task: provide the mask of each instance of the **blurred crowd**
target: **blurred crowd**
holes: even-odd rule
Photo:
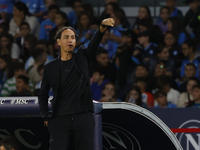
[[[98,28],[102,20],[111,16],[115,21],[115,26],[106,30],[105,34],[100,44],[96,56],[89,65],[91,69],[91,81],[92,99],[103,102],[126,102],[133,103],[146,108],[158,107],[163,108],[188,107],[200,107],[200,76],[199,72],[200,56],[200,0],[189,0],[183,1],[189,6],[185,16],[176,6],[177,0],[166,0],[166,6],[161,6],[159,17],[152,17],[149,7],[144,5],[139,7],[138,14],[133,23],[129,22],[124,10],[120,6],[117,0],[105,0],[105,6],[104,10],[100,16],[95,16],[93,6],[88,3],[82,3],[81,0],[75,0],[71,1],[71,6],[72,10],[68,14],[62,11],[60,7],[56,4],[56,0],[0,0],[0,92],[2,97],[13,96],[37,96],[40,89],[42,80],[44,65],[60,55],[59,47],[54,37],[57,31],[65,26],[71,26],[76,30],[77,40],[75,53],[81,45],[87,47],[93,35]],[[52,91],[49,91],[49,95],[52,96]]]

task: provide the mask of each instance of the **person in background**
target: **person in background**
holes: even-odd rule
[[[29,51],[24,47],[25,36],[26,37],[29,33],[30,35],[30,27],[28,23],[27,22],[23,22],[21,23],[19,29],[20,27],[20,35],[22,36],[17,37],[15,40],[15,41],[19,47],[20,49],[20,59],[24,62],[27,60],[30,55]]]
[[[154,107],[154,99],[153,95],[149,92],[147,90],[147,85],[148,87],[147,80],[146,78],[139,78],[135,80],[134,84],[140,87],[140,88],[142,95],[142,102],[146,104],[148,108],[150,108]]]
[[[24,64],[22,63],[15,63],[14,68],[14,76],[11,78],[6,80],[6,81],[1,92],[1,96],[4,97],[10,96],[11,94],[12,93],[16,92],[16,78],[20,75],[27,75],[25,70],[24,68]],[[32,92],[34,89],[34,88],[32,83],[29,79],[29,86]]]
[[[107,83],[106,83],[102,89],[102,96],[100,100],[100,102],[118,102],[116,101],[120,102],[121,100],[117,98],[117,96],[116,89],[114,84],[110,82],[109,82]]]
[[[200,85],[198,84],[196,85],[195,86],[194,84],[192,93],[193,101],[190,102],[187,107],[196,108],[200,108]]]
[[[14,73],[13,69],[13,65],[14,65],[12,60],[10,56],[11,55],[0,55],[0,93],[2,89],[4,85],[4,84],[6,81],[6,80],[11,78],[12,76],[13,78]]]
[[[162,90],[167,93],[167,101],[172,103],[176,105],[177,105],[178,100],[180,96],[180,92],[173,88],[172,89],[172,84],[171,86],[172,82],[171,77],[170,77],[166,75],[163,75],[159,77],[156,82],[156,87],[157,85],[158,90]]]
[[[59,10],[59,7],[56,5],[50,5],[48,9],[48,18],[41,22],[39,35],[39,39],[43,39],[48,41],[49,39],[49,35],[51,30],[56,26],[55,22],[55,18],[56,14]]]
[[[178,107],[174,104],[168,101],[167,97],[167,93],[165,91],[159,90],[154,94],[155,101],[157,102],[157,106],[156,104],[155,108],[175,108]]]
[[[0,25],[0,34],[4,32],[4,33],[8,33],[9,31],[9,23],[5,22],[1,22]]]
[[[109,82],[109,79],[108,81],[106,73],[103,67],[95,67],[93,71],[92,77],[93,81],[93,83],[91,85],[91,91],[93,100],[99,101],[100,100],[102,95],[101,94],[102,89],[105,84]]]
[[[19,0],[24,3],[25,3],[28,8],[30,13],[34,16],[39,18],[40,20],[41,18],[47,9],[45,6],[44,0]]]
[[[27,76],[23,75],[19,75],[16,80],[16,92],[12,93],[10,96],[33,96],[33,94],[30,89],[29,84],[29,78]]]
[[[111,14],[115,11],[119,10],[120,8],[119,4],[116,2],[108,2],[110,3],[106,3],[105,8],[105,9],[102,13],[100,18],[103,19],[104,19],[111,16]]]
[[[82,11],[83,11],[82,3],[81,0],[75,0],[71,1],[71,6],[73,10],[72,11],[68,13],[68,18],[70,22],[70,26],[74,28],[75,29],[77,29],[78,25],[77,27],[78,19],[78,14]]]
[[[192,94],[193,90],[193,86],[197,85],[199,84],[199,80],[197,78],[193,77],[192,76],[189,80],[188,78],[187,85],[187,90],[186,92],[182,92],[178,100],[177,105],[179,107],[184,108],[188,106],[188,104],[190,104],[193,100]]]
[[[65,26],[69,26],[69,21],[67,15],[63,12],[61,11],[59,11],[56,13],[55,20],[56,27],[55,27],[50,31],[49,36],[49,42],[48,40],[49,46],[49,54],[55,58],[56,57],[60,54],[60,50],[58,45],[55,39],[54,38],[56,34],[56,32],[60,29]]]
[[[0,150],[21,150],[20,147],[19,141],[18,141],[16,137],[12,136],[5,136],[0,142]]]
[[[10,55],[13,61],[16,62],[18,61],[20,54],[20,50],[17,44],[14,42],[13,41],[12,35],[8,34],[10,33],[5,33],[3,32],[0,36],[0,55]]]
[[[38,48],[36,48],[33,53],[34,54],[32,54],[35,61],[26,71],[30,80],[33,82],[34,86],[41,80],[40,77],[40,76],[37,71],[37,69],[40,65],[44,65],[45,62],[47,58],[47,55],[44,49]]]
[[[142,102],[142,94],[139,86],[136,85],[132,86],[132,87],[128,93],[126,97],[125,102],[132,103],[138,105],[142,107],[147,108],[147,105],[146,104]]]
[[[193,78],[195,77],[196,73],[196,69],[197,69],[195,65],[193,63],[189,63],[187,64],[186,64],[185,69],[184,73],[185,71],[185,76],[183,81],[178,83],[180,84],[179,91],[182,92],[186,92],[187,91],[187,87],[186,89],[187,85],[188,79]]]
[[[30,25],[30,31],[31,29],[30,33],[35,35],[37,38],[39,34],[39,27],[40,25],[38,19],[34,16],[31,15],[26,5],[22,2],[19,2],[19,1],[15,3],[13,9],[13,17],[10,22],[9,25],[10,26],[9,33],[15,38],[19,37],[20,35],[19,31],[19,27],[21,23],[21,22],[25,21],[26,22]]]
[[[186,40],[182,45],[182,52],[185,57],[185,58],[182,62],[181,68],[180,71],[180,76],[181,80],[184,80],[185,76],[185,68],[186,64],[191,63],[193,63],[196,67],[196,72],[195,77],[199,78],[199,73],[200,57],[195,53],[196,47],[196,43],[192,40]]]
[[[166,0],[166,5],[170,10],[170,17],[177,17],[181,20],[183,20],[183,15],[181,11],[176,7],[177,1],[178,0]]]
[[[47,58],[45,64],[46,64],[54,59],[51,55],[48,54],[48,42],[45,40],[41,40],[37,41],[37,42],[35,46],[36,49],[39,48],[44,50],[47,56]],[[32,55],[27,59],[27,60],[25,64],[25,69],[27,70],[30,66],[34,64],[35,61]]]
[[[167,22],[170,16],[170,9],[166,6],[162,6],[160,9],[160,16],[162,20],[162,22],[158,23],[157,24],[157,25],[161,30],[163,33],[164,35],[167,30],[168,32]]]

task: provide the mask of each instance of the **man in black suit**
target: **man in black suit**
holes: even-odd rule
[[[75,30],[71,27],[64,27],[59,30],[56,35],[56,39],[61,51],[61,55],[46,65],[44,67],[43,78],[40,92],[38,98],[42,117],[45,121],[45,123],[48,127],[50,135],[50,150],[67,150],[70,142],[73,142],[76,150],[93,150],[94,123],[93,112],[93,106],[91,93],[90,86],[90,76],[88,64],[95,56],[97,50],[105,31],[108,26],[114,26],[114,21],[111,17],[103,20],[99,28],[96,32],[86,50],[82,45],[75,54],[73,51],[76,45],[76,35]],[[54,96],[52,100],[52,111],[49,111],[48,106],[48,92],[52,87]]]

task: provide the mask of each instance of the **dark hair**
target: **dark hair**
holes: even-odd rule
[[[3,138],[0,142],[0,146],[4,146],[6,150],[10,150],[15,149],[16,150],[20,150],[19,142],[18,142],[16,137],[12,136],[7,136]]]
[[[67,14],[62,11],[58,11],[56,14],[56,15],[60,15],[63,19],[67,19],[66,20],[65,26],[69,26],[69,23],[68,16],[66,15]]]
[[[155,65],[155,66],[159,64],[163,64],[163,68],[166,68],[167,67],[164,61],[160,60],[158,60]]]
[[[25,69],[25,64],[20,62],[16,63],[15,63],[14,67],[14,71],[23,70]]]
[[[24,83],[28,85],[29,83],[29,78],[27,76],[23,75],[20,75],[16,78],[18,79],[22,79]]]
[[[6,73],[7,79],[11,78],[12,76],[13,78],[14,73],[14,69],[12,68],[14,68],[12,59],[10,55],[0,55],[0,59],[4,60],[6,63],[6,69],[4,70],[0,70],[0,72],[5,72],[3,71],[7,70]],[[2,79],[3,75],[4,74],[0,74],[2,75],[0,78]]]
[[[187,82],[188,83],[190,81],[195,81],[198,85],[199,83],[199,81],[196,77],[192,77],[188,79]]]
[[[161,76],[157,78],[156,83],[156,87],[159,89],[163,89],[163,86],[167,85],[171,86],[171,77],[166,75],[161,75]]]
[[[165,48],[169,49],[165,46],[167,45],[161,44],[159,45],[158,46],[157,53],[159,53],[160,54],[164,49]]]
[[[34,59],[36,62],[40,60],[40,56],[45,52],[44,49],[38,48],[36,48],[32,53],[32,55]]]
[[[11,54],[11,50],[13,41],[14,40],[11,34],[4,32],[0,34],[0,39],[4,37],[6,37],[9,41],[9,42],[6,48],[8,49],[8,53]],[[0,54],[2,54],[2,46],[0,43]]]
[[[167,97],[167,93],[166,92],[162,90],[160,90],[156,91],[156,93],[154,95],[154,99],[156,99],[160,97],[160,95]]]
[[[147,78],[143,77],[140,77],[138,78],[133,82],[136,83],[141,82],[145,84],[147,88],[148,81]]]
[[[77,35],[75,29],[70,26],[65,26],[67,27],[64,27],[57,31],[55,37],[54,36],[55,40],[60,39],[63,31],[68,29],[73,31],[76,37],[77,37]]]
[[[145,68],[148,73],[149,71],[149,69],[146,65],[140,64],[139,65],[138,64],[136,68],[141,67]]]
[[[142,106],[142,95],[140,87],[136,85],[132,86],[132,87],[129,91],[129,92],[126,97],[125,101],[128,102],[128,101],[130,97],[130,92],[133,90],[135,90],[138,94],[139,95],[137,99],[135,101],[137,105]]]
[[[74,8],[75,3],[78,2],[82,3],[81,0],[70,0],[71,7]]]
[[[37,42],[37,38],[32,34],[29,34],[24,37],[24,41],[28,42],[30,46],[30,48],[29,52],[32,53],[32,51],[33,51],[35,47]]]
[[[101,75],[104,75],[104,77],[105,75],[104,80],[107,76],[106,72],[105,67],[97,66],[95,67],[94,67],[92,72],[94,73],[97,72]]]
[[[39,44],[43,45],[48,46],[48,42],[46,40],[42,39],[40,40],[38,40],[36,44],[37,45],[41,45]]]
[[[195,41],[191,39],[188,39],[184,41],[183,44],[187,44],[190,49],[192,46],[193,50],[194,53],[195,50],[197,45]]]
[[[196,65],[195,67],[194,63],[190,63],[186,64],[185,68],[187,66],[191,66],[196,70],[197,70]]]
[[[105,49],[101,47],[99,47],[97,51],[97,54],[96,55],[104,54],[108,54],[108,51]]]
[[[31,15],[28,8],[25,3],[19,1],[15,3],[14,6],[15,7],[20,11],[22,11],[23,12],[25,16],[30,16]]]
[[[4,30],[2,31],[8,33],[10,25],[9,27],[9,24],[7,22],[4,22],[0,23],[0,28],[1,28]]]
[[[58,9],[60,9],[58,5],[54,4],[53,4],[48,7],[48,11],[55,9],[58,11],[60,10]]]
[[[106,86],[110,84],[111,85],[114,87],[115,94],[114,95],[112,98],[117,98],[116,87],[114,83],[110,82],[107,83],[103,86],[102,91],[105,90]],[[102,94],[102,97],[106,95]]]
[[[23,22],[20,23],[20,28],[25,25],[26,26],[28,26],[30,30],[30,26],[29,23],[23,21]]]
[[[152,19],[151,12],[148,6],[146,5],[144,5],[139,7],[142,8],[142,7],[146,9],[147,13],[149,16],[148,18],[152,21]]]
[[[170,34],[175,38],[176,42],[178,38],[178,35],[177,35],[171,31],[166,31],[164,37],[168,34]]]
[[[162,6],[160,9],[160,14],[163,9],[167,9],[169,12],[170,14],[170,9],[166,6]]]

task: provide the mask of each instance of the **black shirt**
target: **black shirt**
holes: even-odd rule
[[[78,70],[74,67],[72,63],[72,59],[71,59],[67,61],[61,61],[60,66],[60,83],[59,98],[56,104],[55,114],[58,115],[66,115],[76,113],[80,113],[78,112],[79,110],[80,100],[78,97],[79,93],[78,92],[78,88],[80,83],[81,75]]]

